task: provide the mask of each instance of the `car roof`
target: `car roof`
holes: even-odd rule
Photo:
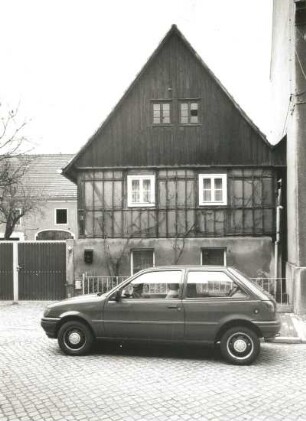
[[[223,270],[228,268],[227,266],[219,265],[214,265],[216,266],[211,265],[207,266],[208,265],[169,265],[165,266],[155,266],[144,270],[162,270],[181,269],[179,270],[186,269],[196,269],[215,270]]]

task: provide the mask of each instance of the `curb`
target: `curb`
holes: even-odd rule
[[[299,337],[277,337],[267,342],[274,343],[291,344],[299,344],[306,343],[306,341],[304,341]]]

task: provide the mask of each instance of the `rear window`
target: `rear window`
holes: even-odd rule
[[[228,268],[229,272],[233,274],[237,278],[250,290],[255,294],[262,300],[266,300],[267,299],[267,295],[261,289],[257,284],[253,283],[250,279],[245,276],[247,275],[243,275],[236,269],[232,268]]]

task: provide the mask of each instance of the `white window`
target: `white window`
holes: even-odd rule
[[[128,206],[132,207],[139,206],[155,206],[155,175],[131,175],[127,177],[128,197]]]
[[[227,174],[199,174],[199,205],[227,205]]]

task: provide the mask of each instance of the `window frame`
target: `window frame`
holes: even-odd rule
[[[227,266],[227,248],[225,247],[201,247],[200,252],[200,265],[203,266]],[[208,265],[204,263],[203,258],[203,252],[206,250],[218,250],[223,251],[223,264],[221,265]]]
[[[59,226],[68,225],[68,208],[55,208],[54,213],[54,217],[55,225],[61,225]],[[65,210],[66,212],[66,222],[64,223],[58,223],[57,220],[57,211],[59,210]]]
[[[151,102],[151,122],[154,128],[155,127],[166,126],[170,126],[174,123],[172,123],[173,117],[173,101],[170,99],[155,99],[157,100],[152,99]],[[169,104],[169,122],[163,122],[164,114],[162,107],[160,107],[160,122],[154,122],[154,105],[159,105],[161,106],[167,104]]]
[[[136,175],[132,174],[127,176],[127,206],[130,207],[155,207],[156,203],[155,192],[155,174],[140,174]],[[140,186],[140,198],[142,201],[136,203],[132,201],[132,181],[135,180],[141,181]],[[151,186],[151,190],[150,197],[151,201],[150,203],[144,202],[143,202],[143,181],[147,179],[150,180]]]
[[[148,251],[152,251],[153,258],[152,261],[152,267],[155,267],[155,250],[151,248],[136,248],[131,250],[130,259],[130,268],[131,274],[132,276],[139,272],[139,271],[134,273],[134,258],[133,253],[136,252]]]
[[[212,174],[214,173],[209,174],[205,174],[201,173],[198,177],[199,206],[223,206],[227,205],[227,174]],[[211,187],[212,197],[210,201],[204,201],[203,193],[204,189],[204,180],[209,178],[211,182],[216,179],[222,179],[222,201],[216,201],[215,198],[215,192],[217,189]],[[211,185],[212,187],[212,182]]]
[[[179,99],[179,108],[178,112],[179,124],[183,126],[194,126],[199,125],[201,124],[200,117],[200,102],[201,102],[199,98],[193,98],[195,99],[189,98],[183,98]],[[198,121],[196,122],[192,122],[191,119],[192,118],[191,111],[191,106],[192,102],[197,104],[197,108],[198,114],[197,113]],[[182,122],[182,104],[184,104],[185,102],[188,106],[188,112],[187,116],[188,120],[187,122]]]

